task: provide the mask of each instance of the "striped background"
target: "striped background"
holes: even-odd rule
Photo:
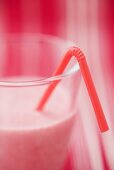
[[[93,110],[84,85],[82,80],[78,104],[79,102],[80,108],[79,106],[78,122],[76,122],[76,127],[74,132],[73,145],[70,155],[71,160],[67,164],[66,170],[114,170],[114,106],[113,102],[114,88],[113,89],[114,81],[114,15],[114,0],[4,0],[0,0],[0,38],[5,38],[3,33],[10,32],[10,33],[17,32],[21,33],[22,32],[38,32],[47,33],[69,39],[73,41],[80,47],[85,51],[90,68],[93,75],[97,90],[98,90],[101,101],[106,114],[107,119],[110,127],[110,131],[104,134],[100,134],[95,120],[93,116]]]

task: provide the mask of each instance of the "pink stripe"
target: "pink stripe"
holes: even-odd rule
[[[22,27],[24,28],[22,28],[24,32],[28,32],[33,33],[40,32],[41,30],[41,17],[40,15],[41,11],[40,4],[39,0],[21,0],[22,4],[22,10],[21,8],[22,16],[23,16],[22,19]]]
[[[4,72],[4,76],[16,76],[21,74],[21,65],[20,67],[21,63],[21,45],[20,47],[19,43],[17,47],[14,43],[8,43],[8,42],[6,39],[7,51],[6,56],[7,60]]]
[[[103,162],[104,170],[109,170],[110,169],[107,158],[106,159],[106,154],[103,143],[102,138],[101,139],[100,135],[98,135],[99,140],[100,148],[102,155]]]

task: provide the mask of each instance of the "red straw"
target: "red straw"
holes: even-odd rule
[[[98,97],[94,84],[92,80],[90,72],[84,55],[80,49],[76,47],[71,47],[66,53],[62,61],[56,70],[54,74],[54,76],[62,74],[66,67],[73,55],[74,56],[75,56],[79,64],[81,72],[82,72],[83,78],[85,82],[90,98],[95,112],[96,117],[99,127],[102,133],[108,130],[109,129],[105,118],[103,110]],[[52,82],[51,83],[44,94],[40,101],[39,105],[37,109],[40,110],[42,110],[53,91],[59,82],[61,80],[57,80]]]

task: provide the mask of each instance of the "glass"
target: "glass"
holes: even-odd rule
[[[50,35],[34,34],[10,34],[3,37],[5,38],[0,40],[0,97],[0,166],[0,170],[49,170],[61,170],[64,166],[68,151],[73,127],[76,120],[76,102],[80,81],[80,74],[78,65],[75,60],[72,59],[64,73],[54,77],[52,75],[65,52],[68,47],[74,45],[73,43]],[[51,82],[61,80],[41,112],[37,111],[38,104],[46,89]]]

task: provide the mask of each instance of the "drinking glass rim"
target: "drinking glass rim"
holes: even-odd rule
[[[24,43],[29,43],[36,42],[36,43],[41,39],[45,40],[45,38],[47,42],[53,42],[53,44],[57,44],[60,43],[65,44],[67,51],[67,45],[68,47],[73,46],[77,46],[73,42],[66,39],[60,38],[60,37],[48,34],[34,33],[6,33],[2,35],[4,36],[3,40],[2,37],[1,35],[0,43],[4,43],[5,42],[4,40],[7,40],[7,42],[17,42],[16,39],[17,38],[19,38]],[[9,81],[1,81],[0,79],[0,87],[25,87],[36,86],[48,84],[54,81],[63,79],[67,77],[72,75],[73,74],[78,72],[79,70],[79,66],[77,62],[74,66],[62,74],[56,76],[44,77],[40,78],[42,79],[28,80],[22,81],[24,80],[16,81],[11,80]],[[28,42],[28,38],[29,36],[29,40]]]

